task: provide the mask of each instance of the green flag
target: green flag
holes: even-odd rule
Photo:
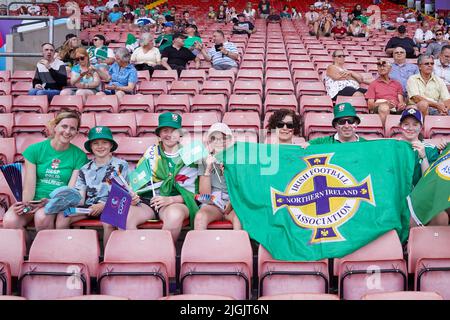
[[[129,174],[129,179],[132,190],[136,192],[144,186],[151,181],[152,172],[148,161],[142,161],[144,162],[140,162],[138,166]]]
[[[438,159],[432,164],[430,166],[419,181],[407,199],[411,215],[419,225],[425,225],[438,214],[442,211],[450,207],[450,143]]]
[[[406,198],[411,191],[415,160],[415,155],[410,145],[403,141],[387,140],[381,140],[361,143],[350,143],[309,146],[306,150],[294,145],[270,145],[250,143],[237,143],[217,157],[224,163],[226,180],[232,205],[244,228],[251,237],[263,245],[275,259],[298,261],[310,261],[344,256],[364,246],[394,228],[403,242],[407,239],[409,230],[409,215]]]
[[[198,140],[193,140],[193,141],[187,144],[182,146],[180,150],[180,154],[181,158],[186,166],[188,166],[199,161],[200,160],[207,157],[208,156],[208,152],[206,148],[202,142]]]
[[[132,52],[137,48],[139,47],[139,40],[133,35],[135,34],[128,33],[127,35],[127,39],[125,45],[126,48],[131,52]]]

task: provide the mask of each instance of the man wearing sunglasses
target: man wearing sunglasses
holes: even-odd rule
[[[329,136],[320,137],[309,141],[300,145],[305,148],[310,145],[321,144],[327,144],[366,141],[364,138],[358,136],[356,133],[357,126],[360,122],[360,118],[357,116],[355,108],[348,102],[344,102],[338,104],[334,106],[334,118],[332,122],[332,126],[337,130],[336,134]]]
[[[427,55],[422,55],[418,57],[419,73],[410,77],[407,82],[407,90],[410,104],[416,104],[417,108],[425,115],[438,115],[436,114],[445,115],[450,114],[450,95],[444,81],[433,73],[434,61],[434,57]]]
[[[448,41],[444,39],[444,33],[442,30],[438,30],[435,34],[435,41],[429,44],[427,48],[426,53],[427,55],[431,55],[434,57],[438,57],[441,52],[443,46],[447,45],[450,43]]]
[[[113,49],[108,48],[105,44],[106,40],[104,36],[100,34],[96,34],[92,39],[93,45],[87,49],[89,56],[90,62],[93,66],[98,67],[104,66],[106,69],[107,65],[113,64],[115,62]]]

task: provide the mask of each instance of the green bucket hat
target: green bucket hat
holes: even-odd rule
[[[334,126],[336,120],[340,118],[347,117],[355,117],[357,120],[359,125],[360,121],[361,122],[359,117],[357,116],[355,108],[353,107],[351,103],[347,102],[343,102],[335,105],[333,111],[334,114],[333,125]]]
[[[102,139],[110,141],[112,144],[111,152],[115,151],[116,150],[118,146],[117,142],[114,141],[111,130],[108,127],[104,126],[98,126],[91,128],[88,134],[88,139],[85,143],[84,146],[86,150],[90,153],[92,153],[91,144],[91,142],[95,140]]]
[[[159,132],[162,128],[167,127],[169,127],[177,129],[181,129],[182,125],[182,117],[178,114],[170,112],[166,112],[161,114],[160,113],[158,120],[158,126],[155,131],[157,136],[159,136]]]

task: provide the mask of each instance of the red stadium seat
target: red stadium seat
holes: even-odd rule
[[[151,78],[153,80],[171,82],[177,80],[178,80],[178,74],[176,70],[154,70],[154,71]]]
[[[52,98],[52,100],[48,109],[48,112],[56,112],[62,109],[66,109],[75,110],[81,112],[83,108],[83,98],[80,96],[76,95],[66,96],[57,95]]]
[[[368,109],[366,100],[364,96],[337,96],[336,100],[336,104],[347,102],[351,103],[355,108],[357,113],[368,113]]]
[[[135,165],[143,155],[146,150],[152,145],[159,142],[156,137],[121,137],[119,136],[114,138],[118,144],[118,149],[113,153],[118,157],[128,161],[132,169]]]
[[[407,291],[407,274],[406,263],[403,258],[403,249],[396,231],[393,230],[386,233],[370,243],[356,251],[342,258],[334,260],[334,266],[335,274],[339,276],[339,294],[341,299],[354,300],[360,300],[365,294],[381,292],[403,291]],[[368,285],[367,273],[376,273],[377,280],[372,284]]]
[[[321,96],[317,96],[303,95],[300,99],[300,114],[304,115],[304,113],[313,111],[314,112],[332,112],[333,108],[333,103],[331,99],[328,95]]]
[[[196,133],[200,136],[193,136],[196,138],[202,138],[202,134],[208,130],[213,123],[221,122],[216,112],[197,112],[195,113],[184,113],[182,123],[183,129],[184,129],[191,133]]]
[[[275,260],[271,255],[261,244],[258,251],[258,266],[259,288],[259,296],[270,296],[284,294],[311,293],[328,293],[329,287],[328,260],[316,261],[308,262]]]
[[[311,70],[296,70],[294,73],[294,78],[293,76],[294,82],[295,83],[297,83],[299,81],[319,81],[320,79],[319,74],[317,71]]]
[[[137,73],[138,77],[138,81],[140,82],[145,81],[149,81],[150,79],[150,74],[148,70],[138,70]]]
[[[295,91],[294,86],[291,80],[270,79],[266,81],[265,90],[265,96],[272,94],[294,95]]]
[[[226,296],[201,294],[178,294],[176,295],[172,295],[160,298],[159,300],[203,300],[201,301],[208,300],[235,300],[230,297]]]
[[[233,93],[234,95],[239,94],[244,94],[246,95],[253,94],[257,95],[262,96],[263,92],[263,86],[262,81],[258,80],[236,80],[234,84]]]
[[[313,95],[315,96],[326,95],[326,91],[323,82],[319,81],[298,81],[296,85],[296,94],[298,98],[299,98],[304,95]]]
[[[9,82],[11,77],[11,73],[10,70],[2,70],[4,71],[0,71],[0,82]]]
[[[164,94],[155,99],[155,112],[176,111],[185,112],[189,112],[190,106],[189,95],[184,94],[182,95],[166,95]]]
[[[155,129],[156,129],[158,125],[158,121],[159,113],[137,113],[136,116],[137,132],[137,136],[155,136]]]
[[[289,71],[289,65],[287,61],[287,60],[285,61],[272,61],[268,64],[266,64],[266,72],[272,70],[278,70],[282,71],[285,70]]]
[[[219,80],[225,81],[229,81],[231,84],[234,83],[235,79],[235,72],[232,70],[218,70],[211,68],[210,70],[209,68],[208,79],[208,80],[215,81],[221,81]]]
[[[202,94],[200,95],[195,95],[192,99],[191,112],[204,111],[216,111],[221,114],[225,113],[226,109],[226,97],[222,94]],[[215,82],[220,82],[218,81],[212,81]]]
[[[449,135],[450,135],[450,116],[425,116],[424,125],[425,138],[432,138],[445,137]]]
[[[232,130],[234,134],[236,141],[249,142],[258,142],[258,134],[260,127],[260,118],[257,112],[246,111],[248,112],[227,112],[224,116],[222,122],[228,125]]]
[[[168,90],[167,83],[164,81],[143,81],[138,84],[137,92],[142,94],[149,95],[156,95],[167,94]]]
[[[14,124],[12,128],[12,136],[16,136],[25,134],[26,135],[30,134],[45,137],[48,135],[47,125],[48,125],[50,121],[54,119],[54,114],[37,114],[21,113],[17,113],[14,117]]]
[[[222,94],[228,97],[230,96],[231,92],[231,85],[229,81],[219,81],[213,80],[215,81],[205,81],[200,91],[201,94]]]
[[[178,81],[173,81],[171,85],[169,90],[169,94],[173,95],[174,94],[183,94],[194,95],[199,93],[199,85],[197,81],[190,81],[180,80]]]
[[[309,140],[316,137],[320,135],[334,134],[336,131],[332,126],[332,121],[334,117],[332,113],[322,113],[308,112],[304,117],[304,123],[305,137]]]
[[[32,82],[15,82],[17,83],[13,83],[11,87],[11,95],[15,96],[20,95],[28,95],[29,91],[32,87]]]
[[[279,109],[290,109],[294,111],[297,111],[298,107],[297,101],[295,95],[284,95],[270,94],[265,96],[264,109],[266,113],[272,111]]]
[[[442,296],[435,292],[414,292],[401,291],[397,292],[387,292],[367,294],[363,296],[361,300],[397,300],[395,301],[404,300],[444,300]]]
[[[151,300],[160,298],[169,294],[169,278],[175,278],[175,249],[170,232],[166,230],[129,230],[125,231],[114,231],[111,236],[105,249],[104,262],[100,264],[98,276],[98,282],[99,290],[101,294],[111,295],[136,300]]]
[[[240,71],[245,70],[252,70],[261,71],[262,73],[263,67],[263,61],[242,61],[239,68]]]
[[[117,114],[101,113],[96,113],[95,116],[97,126],[108,126],[111,130],[114,136],[122,135],[123,136],[136,136],[136,119],[134,113],[121,113]]]
[[[30,137],[25,135],[24,137],[19,136],[15,138],[16,149],[16,153],[14,157],[14,162],[23,162],[24,160],[23,156],[22,155],[23,152],[29,145],[40,142],[46,139],[45,137],[41,136],[32,136]]]
[[[384,128],[379,115],[375,114],[358,114],[358,116],[361,120],[361,122],[358,126],[356,131],[360,135],[367,138],[369,137],[378,138],[384,138]]]
[[[30,71],[16,70],[18,71],[14,71],[11,78],[11,81],[16,82],[22,82],[26,81],[27,82],[31,82],[33,79],[35,75],[35,71]]]
[[[194,230],[188,232],[184,241],[181,253],[180,290],[181,294],[208,294],[228,296],[237,299],[249,299],[252,273],[253,266],[252,261],[252,250],[249,237],[245,231],[225,230]]]
[[[180,75],[180,80],[195,81],[202,83],[203,82],[206,80],[206,74],[205,70],[194,69],[191,69],[187,70],[182,70],[181,74]]]
[[[238,72],[237,76],[237,80],[260,80],[262,83],[263,79],[263,74],[262,70],[256,70],[258,69],[253,70],[241,69]]]
[[[96,126],[95,114],[93,113],[83,113],[81,116],[81,122],[80,126],[79,133],[85,136],[87,136],[90,129]]]
[[[83,112],[105,112],[103,111],[114,113],[118,113],[118,99],[116,95],[100,95],[102,96],[90,95],[87,99],[85,104],[83,108]]]
[[[0,113],[11,113],[12,103],[12,96],[10,95],[0,95]]]
[[[424,226],[420,227],[411,228],[407,247],[408,255],[408,269],[410,273],[414,275],[416,291],[430,291],[438,293],[446,300],[450,300],[450,248],[449,244],[450,238],[450,229],[446,226]]]
[[[234,94],[230,96],[230,97],[228,109],[230,111],[242,110],[246,110],[257,111],[260,115],[262,111],[262,103],[260,95],[254,94],[250,94],[242,95]]]
[[[58,299],[59,300],[84,300],[88,301],[97,300],[130,300],[128,299],[123,297],[119,297],[107,295],[86,295],[82,296],[70,297]]]
[[[391,137],[395,137],[399,135],[401,135],[401,129],[399,125],[400,121],[400,115],[388,115],[386,119],[385,128],[385,137],[389,138]]]
[[[141,111],[148,112],[154,112],[154,99],[152,95],[147,95],[137,94],[135,95],[125,95],[121,100],[119,106],[119,112],[126,112],[130,111],[135,112]]]
[[[1,147],[0,152],[0,164],[3,163],[12,163],[14,160],[14,156],[16,152],[15,147],[15,139],[13,138],[0,138],[0,143]]]
[[[97,273],[100,251],[96,230],[79,230],[69,229],[67,230],[42,230],[36,236],[30,249],[29,260],[22,263],[19,279],[19,288],[21,296],[30,299],[50,299],[61,298],[71,296],[78,296],[90,293],[90,276],[95,276]]]
[[[40,96],[35,96],[21,95],[14,98],[13,101],[12,112],[29,112],[48,113],[48,99],[46,95]]]
[[[7,138],[5,137],[10,137],[12,133],[12,127],[14,123],[14,115],[11,113],[0,113],[0,137]]]
[[[26,253],[25,234],[24,230],[0,229],[0,237],[3,241],[0,241],[0,295],[10,295],[12,291],[11,284],[11,277],[17,277],[20,271],[20,267],[24,260]]]
[[[268,80],[287,80],[291,81],[293,79],[289,70],[267,70],[265,74],[265,79],[266,85]]]
[[[0,95],[10,95],[12,90],[12,83],[10,82],[0,82]]]
[[[324,294],[310,293],[312,294],[306,293],[297,293],[293,294],[285,294],[270,296],[263,296],[257,299],[260,300],[312,300],[339,300],[339,296],[332,294]]]

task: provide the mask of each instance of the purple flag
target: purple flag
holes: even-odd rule
[[[127,218],[132,199],[128,191],[123,188],[119,185],[113,181],[109,195],[100,219],[103,222],[119,228],[125,231],[126,227]]]

